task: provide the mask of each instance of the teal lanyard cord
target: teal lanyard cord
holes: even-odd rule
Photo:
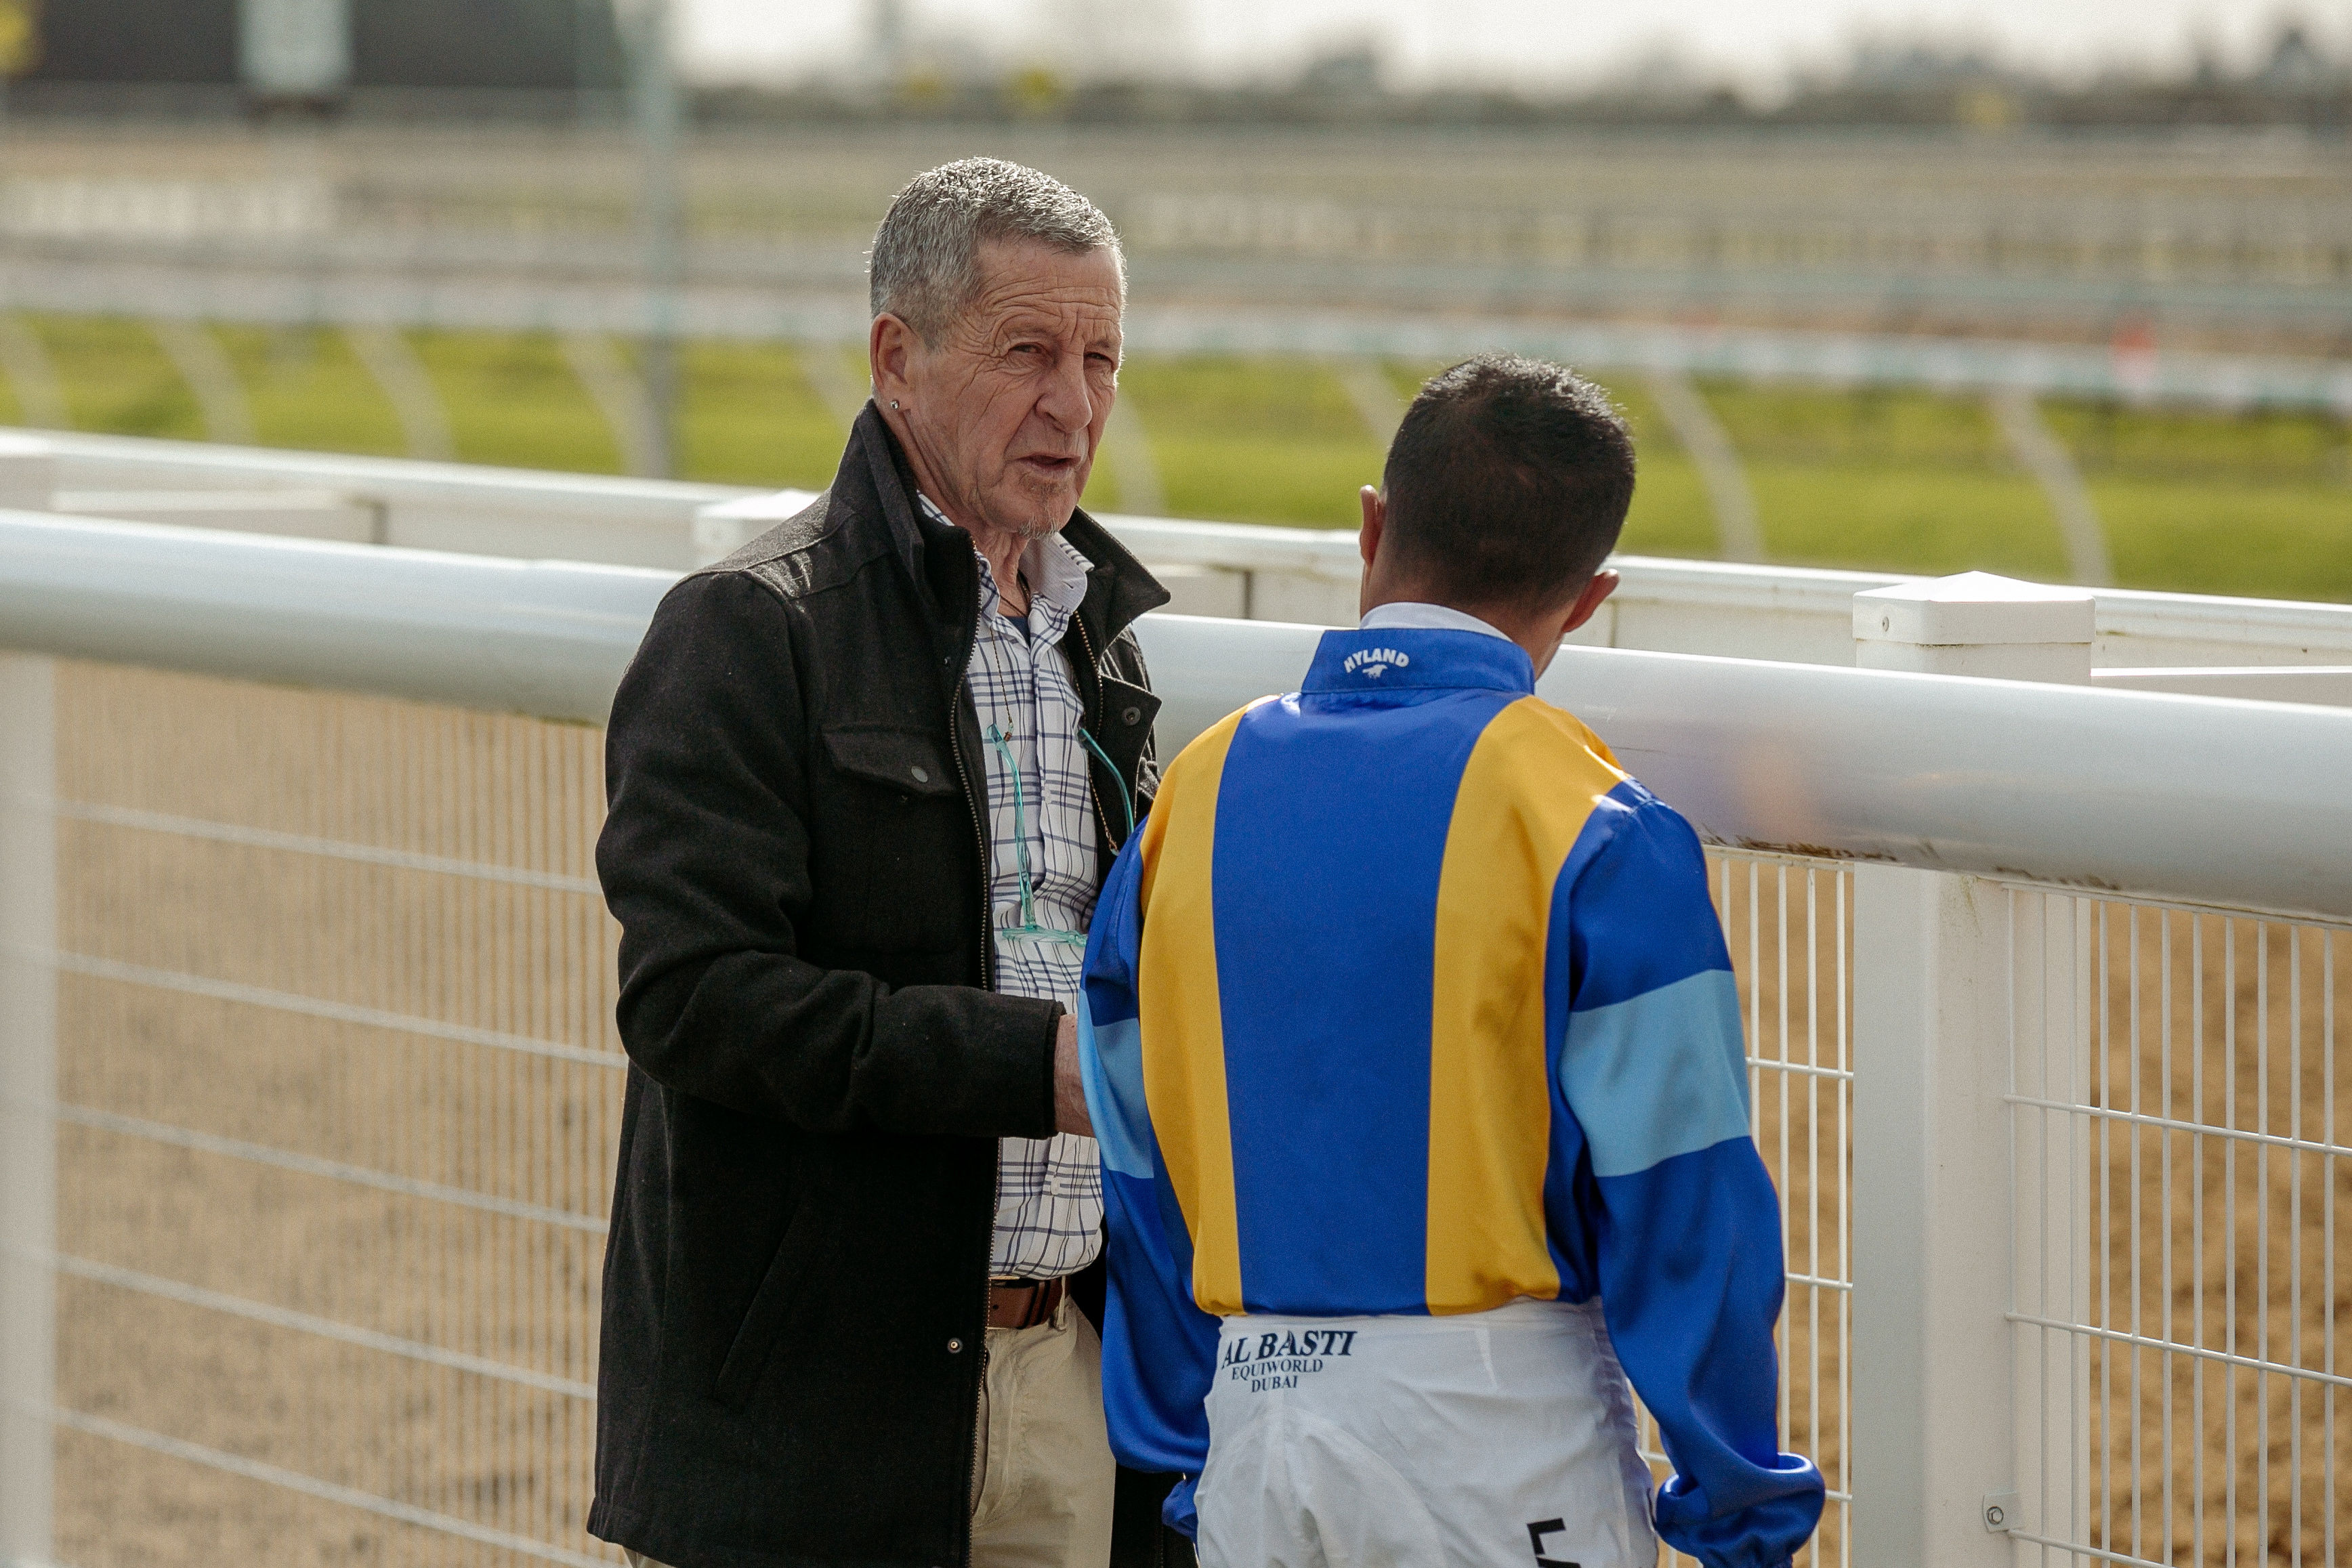
[[[1132,797],[1119,770],[1088,732],[1082,726],[1077,732],[1082,743],[1107,769],[1118,789],[1124,814],[1125,824],[1121,837],[1122,842],[1134,832],[1135,821]]]
[[[1012,784],[1015,821],[1016,860],[1021,920],[1019,925],[999,928],[1000,934],[1007,938],[1030,940],[1045,944],[1085,946],[1088,937],[1083,933],[1042,926],[1035,917],[1034,888],[1025,820],[1025,804],[1017,759],[1006,737],[995,725],[991,725],[984,738],[996,749]]]

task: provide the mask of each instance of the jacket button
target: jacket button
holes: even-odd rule
[[[963,1343],[961,1338],[950,1338],[947,1343],[947,1349],[950,1354],[960,1354],[963,1347]]]
[[[1122,714],[1122,722],[1129,727],[1132,727],[1140,722],[1141,715],[1140,707],[1129,706]]]
[[[919,783],[926,783],[929,781],[930,774],[927,768],[919,765],[910,766],[910,773],[913,779]]]

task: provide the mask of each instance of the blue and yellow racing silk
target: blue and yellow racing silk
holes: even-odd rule
[[[1199,1477],[1210,1441],[1203,1408],[1223,1315],[1465,1314],[1528,1298],[1601,1301],[1619,1359],[1659,1426],[1675,1473],[1657,1493],[1654,1518],[1665,1542],[1715,1568],[1782,1564],[1813,1530],[1824,1496],[1817,1469],[1777,1446],[1773,1332],[1783,1293],[1776,1196],[1749,1136],[1748,1082],[1735,986],[1696,837],[1575,718],[1534,696],[1531,661],[1516,644],[1469,631],[1393,629],[1327,633],[1300,693],[1253,705],[1202,735],[1168,768],[1151,813],[1105,881],[1087,953],[1079,1030],[1087,1098],[1104,1163],[1110,1278],[1102,1372],[1113,1449],[1129,1467]],[[1171,1494],[1170,1522],[1189,1526],[1190,1484]]]

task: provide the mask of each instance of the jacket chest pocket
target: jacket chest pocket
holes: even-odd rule
[[[967,938],[978,908],[977,830],[947,737],[939,731],[873,725],[847,725],[825,728],[821,738],[829,775],[819,788],[811,826],[811,864],[819,918],[827,945],[875,952],[942,951]]]
[[[827,758],[835,773],[908,797],[932,798],[960,795],[961,789],[945,736],[929,730],[856,725],[826,728],[823,737]]]

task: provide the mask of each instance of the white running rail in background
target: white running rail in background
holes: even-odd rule
[[[411,547],[415,549],[685,570],[723,556],[811,498],[805,494],[70,433],[0,436],[0,504],[76,515]],[[2095,666],[2143,688],[2340,703],[2352,657],[2352,606],[2100,589],[2096,592]],[[1852,596],[1906,580],[1900,575],[1621,556],[1622,589],[1576,640],[1582,644],[1835,664],[1853,664]],[[1171,585],[1177,613],[1321,624],[1353,623],[1359,566],[1353,533],[1112,515],[1104,520]],[[2336,674],[2311,681],[2257,673],[2288,666],[2336,666]]]
[[[0,1560],[83,1568],[358,1549],[386,1563],[615,1562],[581,1531],[593,1436],[596,1281],[624,1066],[612,1022],[613,932],[593,883],[600,726],[617,679],[676,569],[535,561],[18,511],[0,520],[0,1083],[6,1119],[0,1244]],[[2108,594],[1906,588],[1919,639],[1876,629],[1860,662],[1952,668],[2000,640],[2006,681],[1850,666],[1887,580],[1689,568],[1691,626],[1709,601],[1800,605],[1815,646],[1841,584],[1843,658],[1796,664],[1597,646],[1566,649],[1542,684],[1705,835],[1748,1022],[1755,1133],[1781,1189],[1790,1261],[1781,1416],[1790,1442],[1822,1458],[1834,1494],[1814,1563],[2345,1563],[2352,1520],[2336,1477],[2351,1347],[2336,1257],[2352,1198],[2335,976],[2352,955],[2352,711],[2115,689],[2081,673],[2115,630]],[[1152,616],[1140,626],[1172,746],[1244,700],[1296,684],[1318,631],[1302,623]],[[2166,635],[2323,648],[2335,610],[2125,596]],[[689,540],[699,497],[615,481],[578,527]],[[454,508],[533,488],[528,478],[396,465],[369,498],[397,522],[411,493]],[[1119,523],[1149,559],[1239,547],[1208,526]],[[1335,540],[1275,535],[1246,571],[1337,574]],[[228,454],[219,488],[254,487]]]
[[[2352,411],[2352,371],[2336,359],[1920,335],[1507,317],[1465,318],[1455,312],[1133,306],[1123,323],[1129,350],[1166,354],[1278,353],[1448,361],[1475,349],[1504,348],[1580,365],[1837,387],[1918,386],[1942,391],[2010,389],[2039,396],[2074,396],[2201,408]],[[249,256],[235,267],[210,257],[194,266],[159,259],[46,261],[7,257],[6,289],[19,309],[243,325],[642,334],[658,297],[635,278],[486,273],[478,267],[420,273],[403,267],[342,268]],[[688,282],[669,305],[684,335],[718,340],[830,347],[865,342],[870,319],[862,293],[717,280]]]

